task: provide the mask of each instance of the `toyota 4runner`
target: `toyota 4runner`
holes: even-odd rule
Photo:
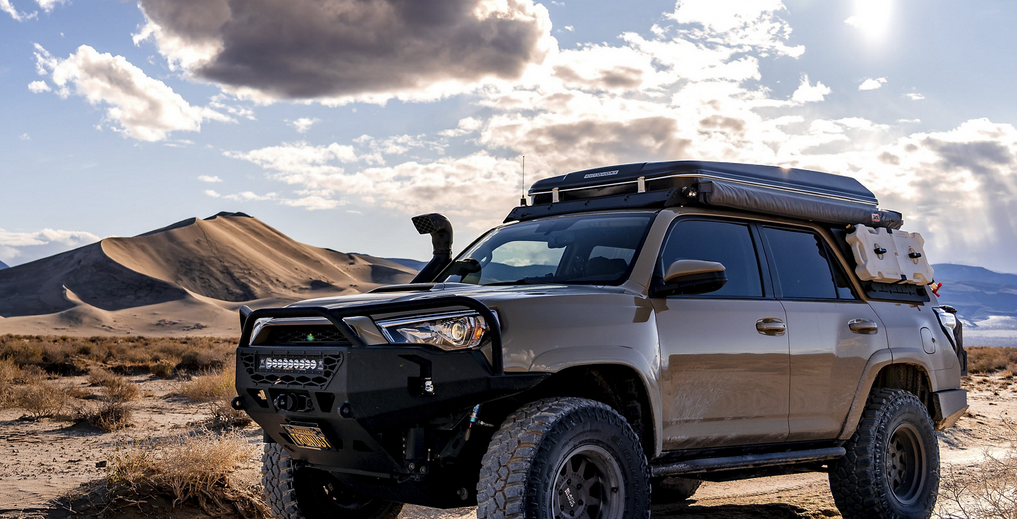
[[[837,508],[848,518],[929,518],[939,487],[939,453],[935,431],[951,426],[968,407],[959,377],[967,370],[960,323],[951,307],[940,305],[920,234],[903,231],[901,213],[879,209],[873,193],[851,178],[804,170],[735,164],[685,161],[623,165],[577,172],[538,181],[502,226],[485,233],[453,259],[451,224],[437,213],[412,218],[419,233],[431,235],[435,255],[410,284],[382,287],[363,294],[311,300],[276,309],[241,309],[242,334],[238,348],[235,408],[244,410],[264,429],[263,481],[268,504],[279,518],[395,518],[405,502],[444,508],[477,504],[479,518],[649,518],[649,503],[688,499],[701,483],[810,471],[827,472]]]

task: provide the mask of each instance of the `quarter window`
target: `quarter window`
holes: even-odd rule
[[[766,227],[762,228],[771,255],[778,284],[783,298],[792,299],[837,299],[839,295],[846,299],[853,298],[849,287],[838,287],[839,284],[846,285],[844,281],[836,283],[829,259],[829,250],[820,236],[812,232]]]
[[[762,297],[763,293],[758,260],[749,225],[739,223],[707,220],[681,220],[672,228],[662,252],[657,268],[660,277],[673,262],[684,259],[692,259],[718,262],[724,265],[728,281],[720,290],[699,296],[731,298]]]

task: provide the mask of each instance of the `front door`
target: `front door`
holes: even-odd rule
[[[724,265],[728,280],[724,287],[710,294],[653,298],[661,351],[661,385],[663,393],[664,449],[669,450],[784,442],[788,435],[789,389],[789,344],[784,328],[786,318],[783,306],[769,294],[768,271],[761,268],[759,238],[751,225],[737,221],[691,217],[678,219],[670,231],[658,259],[656,282],[671,263],[681,259],[695,259],[720,262]]]

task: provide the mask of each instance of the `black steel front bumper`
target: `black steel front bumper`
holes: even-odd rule
[[[452,441],[464,442],[462,432],[472,407],[519,393],[536,386],[547,374],[503,374],[502,367],[501,337],[497,319],[492,311],[474,299],[450,296],[415,301],[366,305],[346,309],[298,308],[259,310],[245,316],[241,344],[237,350],[237,407],[243,408],[264,430],[267,438],[284,446],[295,459],[337,474],[404,481],[421,479],[420,467],[429,462],[438,470],[442,455],[455,457],[463,449],[445,446]],[[448,352],[424,346],[366,345],[342,319],[349,317],[404,311],[431,311],[460,306],[478,311],[492,326],[484,340],[491,348],[491,360],[478,350]],[[344,346],[305,346],[249,345],[258,318],[322,317],[328,319],[351,343]],[[298,356],[302,355],[324,359],[325,372],[312,375],[286,376],[259,367],[260,356]],[[333,448],[320,450],[297,446],[282,425],[318,427]],[[285,410],[286,398],[302,401],[301,410]],[[424,391],[424,382],[428,380],[433,391]]]

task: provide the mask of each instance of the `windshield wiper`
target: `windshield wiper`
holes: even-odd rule
[[[512,281],[502,281],[490,283],[486,283],[482,286],[496,286],[519,285],[555,284],[561,283],[556,281],[547,279],[523,278]]]

